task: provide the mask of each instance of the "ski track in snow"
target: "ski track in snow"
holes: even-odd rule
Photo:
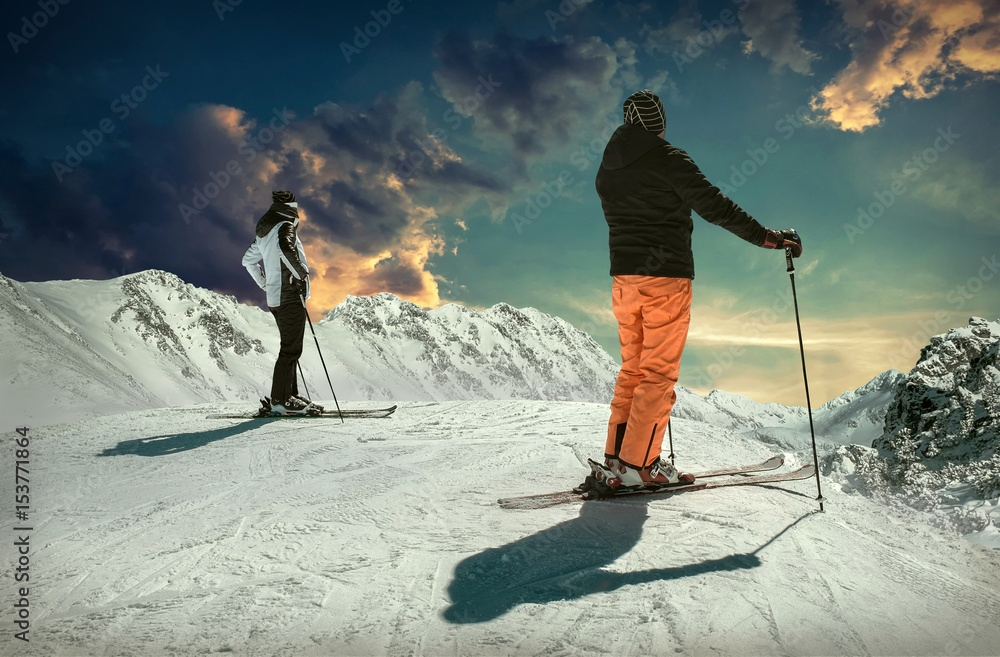
[[[110,416],[32,430],[32,642],[26,645],[6,631],[0,640],[0,655],[180,655],[225,652],[242,655],[881,655],[1000,654],[1000,555],[890,511],[865,498],[825,485],[826,513],[816,511],[814,481],[698,492],[665,498],[591,502],[531,511],[503,511],[495,502],[502,497],[568,488],[586,474],[585,459],[601,455],[607,416],[606,405],[539,401],[403,402],[388,419],[255,422],[205,419],[206,414],[239,410],[237,404],[214,404]],[[673,434],[679,465],[692,470],[763,459],[776,448],[693,420],[677,419]],[[13,486],[12,468],[3,469],[4,486]],[[4,550],[9,573],[15,556]]]

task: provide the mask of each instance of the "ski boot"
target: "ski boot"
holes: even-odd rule
[[[301,415],[320,414],[316,411],[311,412],[312,405],[292,395],[283,403],[271,403],[268,415],[273,416]]]
[[[679,472],[674,466],[658,458],[651,464],[643,468],[636,468],[609,457],[604,464],[589,460],[593,474],[580,487],[585,485],[593,478],[593,486],[581,492],[589,499],[613,496],[621,492],[648,489],[668,488],[692,484],[695,480],[693,475]]]
[[[301,395],[294,394],[290,397],[298,402],[306,405],[306,414],[313,415],[319,415],[324,413],[325,409],[321,406]]]

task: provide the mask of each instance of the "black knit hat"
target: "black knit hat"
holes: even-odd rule
[[[624,120],[625,124],[635,124],[654,134],[659,134],[665,130],[665,116],[662,101],[650,90],[641,90],[630,95],[623,104]]]
[[[296,201],[295,195],[289,191],[284,191],[278,190],[272,192],[272,198],[273,202],[278,203],[291,203]]]

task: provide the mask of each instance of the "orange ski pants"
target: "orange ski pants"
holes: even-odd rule
[[[647,467],[660,455],[662,442],[672,407],[676,399],[674,388],[679,376],[681,358],[689,327],[692,296],[692,280],[685,278],[622,275],[613,277],[613,310],[619,325],[622,365],[616,383],[609,424],[605,455],[635,468]]]

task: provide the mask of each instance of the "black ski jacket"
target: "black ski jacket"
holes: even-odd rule
[[[596,177],[596,186],[609,228],[611,275],[643,275],[669,277],[695,278],[691,239],[693,225],[691,214],[692,209],[706,220],[724,228],[754,245],[762,245],[766,236],[765,228],[709,182],[686,152],[636,125],[623,124],[613,134],[604,152],[602,163]]]

